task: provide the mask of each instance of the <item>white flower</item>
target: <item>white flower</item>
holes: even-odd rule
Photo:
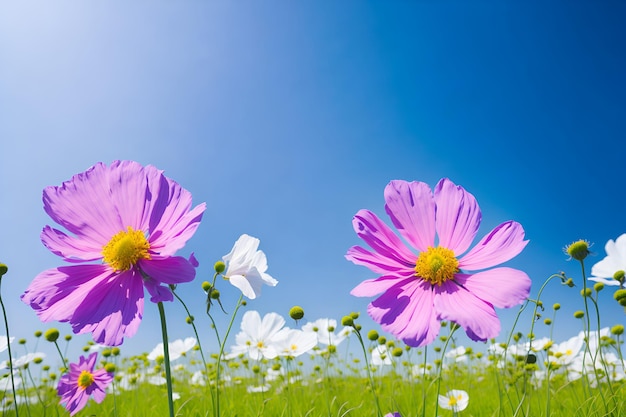
[[[279,350],[276,341],[283,337],[279,332],[283,327],[285,323],[285,319],[276,313],[267,313],[261,321],[260,314],[256,311],[252,310],[245,313],[242,318],[241,327],[241,332],[236,335],[236,345],[231,348],[231,352],[226,358],[233,358],[243,353],[248,355],[252,360],[258,360],[264,357],[268,359],[272,359],[278,356]]]
[[[371,355],[371,359],[372,365],[376,366],[391,365],[392,363],[390,356],[391,356],[388,349],[386,345],[376,345],[372,351]]]
[[[347,338],[351,331],[351,328],[345,327],[337,333],[335,333],[337,322],[333,319],[323,318],[306,324],[302,327],[302,331],[315,333],[317,336],[318,343],[337,346]]]
[[[27,365],[36,359],[42,359],[46,357],[46,354],[42,352],[38,352],[34,353],[29,353],[16,359],[11,363],[7,360],[0,362],[0,369],[6,369],[11,365],[13,369],[21,368]]]
[[[278,281],[265,272],[268,267],[266,257],[263,251],[257,250],[260,242],[259,239],[243,234],[235,243],[230,253],[222,257],[227,267],[223,275],[249,299],[254,299],[261,294],[262,283],[271,286],[276,286]]]
[[[439,395],[438,402],[439,402],[439,406],[445,409],[451,410],[454,412],[459,412],[467,408],[469,401],[469,396],[466,391],[460,390],[452,390],[444,395]]]
[[[247,388],[247,392],[250,393],[261,393],[268,392],[271,388],[272,387],[268,384],[264,384],[266,385],[254,386],[248,386]]]
[[[197,342],[195,338],[189,337],[183,340],[179,339],[172,342],[168,343],[169,351],[170,361],[173,361],[183,356],[195,346]],[[155,360],[158,358],[163,358],[164,354],[163,343],[161,342],[153,349],[147,357],[150,360]]]
[[[15,338],[13,337],[11,337],[9,341],[7,338],[7,336],[1,335],[0,336],[0,353],[8,349],[8,343],[12,343]]]
[[[619,271],[626,271],[626,234],[621,234],[615,241],[610,240],[605,244],[605,249],[607,256],[593,266],[591,270],[592,277],[589,278],[589,280],[603,283],[610,286],[620,286],[620,282],[613,278],[614,274]]]
[[[465,362],[468,360],[468,356],[466,348],[462,346],[459,346],[459,347],[452,349],[447,353],[445,354],[446,358],[452,359],[456,362]]]
[[[568,365],[572,363],[580,351],[583,346],[584,340],[584,335],[582,334],[577,335],[561,343],[554,345],[550,349],[550,360],[555,359],[556,363],[563,365]]]
[[[276,336],[275,341],[275,345],[280,356],[287,356],[296,357],[308,352],[317,345],[317,337],[314,333],[301,331],[302,330],[284,328]]]

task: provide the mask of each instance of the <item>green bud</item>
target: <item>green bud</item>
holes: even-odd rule
[[[579,240],[574,242],[567,246],[565,252],[572,258],[581,261],[585,259],[590,252],[589,249],[589,243],[584,240]]]
[[[393,357],[400,357],[403,353],[403,349],[399,347],[397,347],[393,349],[391,353]]]
[[[355,312],[351,312],[350,315],[353,319],[353,320],[357,320],[359,318],[360,314],[361,313]]]
[[[354,324],[354,326],[355,330],[360,331],[362,328],[363,327],[359,324]]]
[[[558,311],[561,307],[562,306],[558,303],[556,303],[553,305],[553,309],[556,311]]]
[[[22,338],[18,340],[18,342],[21,346],[22,345],[26,344],[26,339]]]
[[[207,281],[203,281],[205,282],[202,282],[202,289],[206,292],[207,292],[211,289],[212,285]]]
[[[186,323],[188,324],[192,324],[194,321],[194,316],[187,316],[186,319]]]
[[[35,364],[39,364],[42,363],[43,359],[44,358],[39,357],[35,357],[33,360],[33,361]]]
[[[68,334],[69,335],[65,335],[64,338],[66,341],[70,341],[72,338],[72,336]]]
[[[217,272],[218,274],[223,273],[226,267],[224,262],[222,261],[217,261],[214,266],[215,272]]]
[[[242,300],[241,302],[241,306],[247,306],[247,302],[246,300]]]
[[[582,297],[587,297],[591,296],[592,292],[592,289],[590,288],[586,288],[582,290],[581,289],[580,293]]]
[[[611,333],[615,335],[620,335],[624,333],[624,325],[623,325],[620,324],[616,325],[611,328]]]
[[[218,299],[220,297],[220,293],[219,290],[215,289],[213,289],[210,294],[210,297],[213,299]]]
[[[385,345],[387,341],[386,337],[382,336],[381,335],[378,339],[378,343],[381,345]]]
[[[289,311],[289,316],[294,320],[301,320],[304,316],[304,311],[302,307],[298,306],[293,306]]]
[[[574,282],[572,278],[568,278],[565,282],[564,284],[571,288],[575,286]]]
[[[34,336],[37,338],[41,337],[43,333],[41,332],[43,331],[38,330],[34,332]]]
[[[118,347],[113,347],[111,350],[112,355],[115,356],[119,356],[120,352],[120,348]]]
[[[583,311],[577,310],[579,311],[574,312],[574,317],[578,319],[583,318],[585,314]]]
[[[8,272],[8,266],[6,264],[2,263],[0,263],[0,278]]]
[[[107,363],[104,367],[105,371],[109,373],[114,373],[116,369],[116,368],[115,364],[111,363]]]
[[[344,316],[341,321],[341,324],[344,326],[353,326],[354,322],[351,316]]]
[[[544,324],[549,325],[553,324],[552,323],[552,320],[550,318],[546,318],[545,320],[544,318]]]
[[[106,348],[108,349],[103,349],[101,353],[103,357],[107,358],[111,356],[112,352],[110,348]]]
[[[614,279],[618,281],[623,283],[625,279],[625,271],[621,270],[618,270],[613,276]]]
[[[596,282],[594,285],[594,290],[597,292],[599,292],[604,289],[604,283],[600,282]]]
[[[622,299],[626,298],[626,289],[618,289],[620,290],[616,290],[613,295],[614,299],[619,302]]]
[[[53,328],[46,330],[44,336],[48,342],[54,342],[58,339],[59,335],[59,331],[57,329]]]
[[[379,338],[379,334],[378,333],[374,328],[367,333],[367,338],[371,341],[375,341]]]

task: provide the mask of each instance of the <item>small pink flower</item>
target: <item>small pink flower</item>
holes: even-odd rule
[[[98,403],[102,402],[106,395],[106,387],[113,381],[114,375],[108,372],[104,369],[94,370],[98,352],[94,352],[86,358],[81,356],[78,364],[71,363],[69,371],[60,378],[57,389],[60,401],[70,413],[71,417],[84,408],[91,396]]]
[[[506,267],[492,268],[518,255],[527,244],[522,226],[514,221],[504,222],[495,228],[466,253],[477,234],[481,219],[481,213],[474,196],[444,177],[432,192],[427,184],[421,182],[391,181],[385,189],[385,208],[394,226],[411,247],[417,250],[417,255],[384,223],[374,213],[361,209],[352,220],[356,234],[371,247],[373,252],[357,245],[349,249],[346,258],[356,264],[363,265],[382,276],[364,281],[351,291],[351,295],[369,297],[383,294],[368,305],[368,313],[385,330],[411,346],[424,346],[432,342],[439,333],[441,320],[452,321],[462,326],[471,339],[484,341],[499,335],[500,323],[493,307],[506,308],[522,303],[528,296],[532,280],[522,271]]]

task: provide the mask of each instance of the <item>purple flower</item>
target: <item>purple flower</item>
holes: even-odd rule
[[[59,186],[46,187],[43,192],[44,209],[52,219],[72,234],[46,226],[41,235],[42,242],[50,251],[75,265],[63,266],[42,272],[33,280],[21,298],[34,309],[41,320],[45,322],[56,320],[70,323],[75,333],[92,333],[95,341],[101,344],[112,346],[120,345],[124,338],[135,334],[143,315],[145,287],[151,296],[151,302],[172,301],[173,295],[168,285],[194,280],[197,263],[193,255],[188,259],[174,255],[196,231],[205,208],[203,203],[191,209],[192,195],[153,166],[144,167],[134,161],[115,161],[109,166],[99,163]]]
[[[421,182],[391,181],[385,189],[386,211],[395,227],[406,241],[420,253],[416,254],[384,223],[369,210],[360,210],[353,219],[354,230],[374,251],[357,246],[349,249],[346,258],[356,264],[363,265],[382,276],[362,282],[350,292],[356,296],[371,296],[383,294],[368,305],[368,314],[386,330],[411,346],[424,346],[432,342],[439,333],[441,319],[451,321],[463,327],[472,340],[484,340],[497,336],[500,330],[500,323],[493,307],[506,308],[522,303],[528,296],[531,282],[527,274],[519,270],[503,267],[488,269],[509,260],[521,252],[527,243],[522,226],[516,222],[508,221],[500,224],[465,254],[475,237],[481,221],[481,213],[475,198],[461,187],[444,178],[436,186],[433,193],[428,185]]]
[[[94,370],[98,352],[94,352],[86,358],[81,356],[78,364],[71,363],[69,371],[60,378],[57,389],[60,401],[70,413],[71,417],[85,407],[91,396],[97,403],[101,403],[104,399],[106,395],[106,387],[113,381],[114,375],[108,372],[104,369]]]

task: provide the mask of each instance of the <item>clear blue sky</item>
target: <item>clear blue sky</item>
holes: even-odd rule
[[[199,284],[212,276],[212,267],[243,232],[258,237],[270,263],[268,272],[281,282],[250,303],[248,308],[285,315],[293,304],[303,305],[307,319],[339,318],[350,311],[364,312],[369,299],[350,297],[349,290],[374,274],[343,259],[348,247],[361,243],[352,230],[351,217],[362,207],[384,216],[383,188],[391,179],[420,180],[433,185],[446,176],[475,195],[484,213],[479,237],[509,218],[523,223],[530,245],[509,265],[526,270],[533,280],[533,297],[549,274],[564,270],[581,284],[579,266],[566,260],[561,247],[581,237],[594,243],[589,267],[604,256],[604,243],[626,232],[624,177],[626,93],[626,4],[615,1],[518,2],[354,1],[191,1],[4,2],[0,4],[0,225],[0,260],[10,266],[1,288],[15,336],[31,339],[33,331],[57,326],[66,335],[70,326],[39,323],[35,313],[18,299],[35,274],[63,263],[40,244],[39,232],[50,221],[42,209],[41,194],[44,186],[57,185],[96,163],[128,158],[157,166],[193,193],[195,201],[209,204],[200,229],[181,253],[195,252],[201,264],[196,281],[178,288],[197,318],[204,345],[214,352],[216,343],[203,315],[204,295]],[[563,306],[555,337],[565,338],[578,333],[581,324],[570,316],[583,305],[577,289],[566,289],[554,281],[544,297],[548,306],[558,300]],[[122,346],[128,354],[151,350],[160,340],[157,307],[148,303],[139,333]],[[172,339],[192,335],[180,304],[166,305]],[[624,322],[624,313],[608,292],[601,294],[603,326]],[[230,313],[238,292],[222,281],[223,304]],[[515,311],[499,311],[505,329],[510,327]],[[226,317],[216,312],[220,327],[226,325]],[[76,351],[88,338],[76,338]],[[363,318],[366,329],[375,324]]]

